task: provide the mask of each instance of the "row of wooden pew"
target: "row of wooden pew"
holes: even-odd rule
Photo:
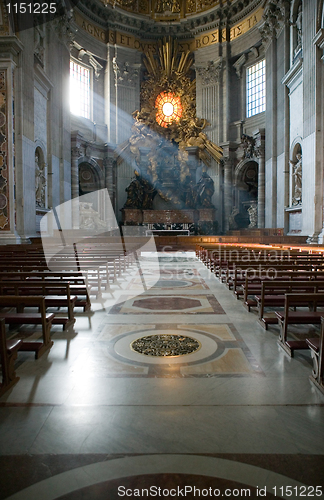
[[[111,284],[120,286],[119,281],[126,269],[135,262],[137,246],[135,242],[133,246],[128,245],[127,251],[120,245],[106,245],[92,241],[85,244],[80,249],[53,248],[53,256],[48,263],[41,246],[32,245],[8,246],[0,247],[0,354],[2,374],[2,382],[0,386],[0,396],[17,382],[18,378],[15,373],[14,365],[19,351],[34,351],[36,360],[53,346],[51,335],[52,325],[62,325],[63,331],[71,327],[76,323],[74,311],[77,306],[85,313],[91,310],[91,299],[101,297],[103,292],[112,293]],[[28,341],[20,339],[7,340],[6,328],[20,327],[22,325],[39,325],[41,329],[41,338],[37,341]],[[58,307],[60,313],[49,312]],[[67,312],[62,314],[61,307]]]
[[[249,311],[257,309],[259,324],[267,330],[270,325],[279,324],[280,330],[278,344],[288,355],[292,356],[296,350],[310,349],[313,362],[313,372],[310,377],[312,382],[324,393],[324,289],[324,249],[316,248],[304,249],[275,247],[263,245],[238,246],[222,244],[202,244],[196,246],[196,255],[234,294],[239,299],[243,299],[244,306]],[[321,325],[321,333],[313,338],[308,338],[300,329],[300,338],[292,338],[289,329],[289,325]]]

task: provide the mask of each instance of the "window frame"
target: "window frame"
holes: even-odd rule
[[[258,60],[253,62],[253,64],[249,64],[245,69],[245,115],[247,119],[252,118],[266,111],[266,59],[267,58],[263,57]],[[261,97],[258,97],[252,101],[249,101],[249,70],[254,67],[258,65],[263,62],[264,72],[264,81],[262,82],[264,85],[264,95],[261,90],[260,94]],[[255,106],[254,104],[259,98],[264,99],[264,103]],[[261,110],[253,113],[254,109],[258,109],[260,107],[264,107]],[[258,95],[258,91],[253,94],[252,93],[250,97]],[[251,87],[251,89],[256,88],[257,84]],[[252,82],[253,85],[253,79]]]
[[[93,121],[93,67],[81,61],[70,55],[70,64],[69,66],[70,70],[70,74],[69,78],[70,86],[69,91],[70,113],[75,117],[82,119]],[[88,70],[89,72],[89,108],[90,114],[89,112],[89,117],[86,117],[82,115],[73,113],[71,109],[71,79],[72,81],[71,74],[71,62],[72,62],[83,68]]]

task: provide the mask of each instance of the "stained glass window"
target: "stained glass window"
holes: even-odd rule
[[[71,60],[70,63],[70,109],[73,114],[84,117],[89,119],[91,118],[90,97],[90,70],[83,66]]]
[[[156,116],[156,120],[159,125],[165,128],[174,121],[179,121],[182,114],[182,110],[181,101],[180,97],[170,92],[161,92],[158,96],[155,103],[155,108],[157,108]]]
[[[261,112],[265,111],[266,101],[265,84],[266,86],[265,77],[265,60],[263,59],[256,64],[248,68],[247,69],[247,117],[250,117]]]

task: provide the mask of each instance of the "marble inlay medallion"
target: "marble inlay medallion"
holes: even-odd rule
[[[201,346],[200,342],[193,338],[181,335],[175,335],[164,334],[160,335],[151,335],[137,339],[131,343],[131,348],[135,351],[145,355],[163,357],[180,356],[192,353],[198,350]]]

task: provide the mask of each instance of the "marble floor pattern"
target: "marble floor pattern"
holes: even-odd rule
[[[181,497],[184,490],[187,498],[195,498],[193,488],[222,495],[229,490],[228,498],[242,498],[241,489],[249,489],[250,498],[266,497],[297,498],[304,496],[319,496],[324,484],[324,397],[309,381],[312,365],[310,353],[303,350],[290,359],[277,345],[278,327],[271,327],[267,332],[258,325],[255,313],[248,313],[240,302],[190,252],[173,254],[159,254],[157,261],[144,254],[147,291],[142,291],[143,277],[136,266],[130,267],[118,282],[99,299],[93,301],[91,314],[78,313],[75,328],[63,333],[59,327],[53,327],[54,345],[49,353],[36,361],[30,353],[20,353],[16,364],[20,382],[0,399],[0,464],[1,468],[0,499],[25,500],[54,500],[117,499],[128,489],[128,498],[136,498],[136,491],[160,486],[164,498]],[[192,353],[171,358],[158,358],[135,352],[130,345],[136,339],[150,335],[186,335],[200,342],[200,348]]]

